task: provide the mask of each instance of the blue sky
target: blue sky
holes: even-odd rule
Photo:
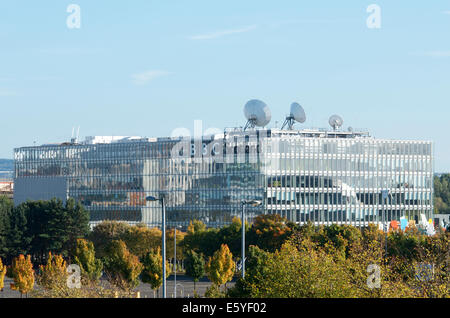
[[[450,123],[450,1],[411,2],[407,1],[308,1],[188,1],[133,1],[29,0],[31,1],[0,1],[0,158],[12,158],[13,147],[69,140],[73,127],[80,127],[80,136],[97,135],[127,135],[160,136],[170,135],[174,128],[185,127],[192,131],[194,120],[202,119],[204,128],[244,125],[243,106],[248,99],[257,98],[266,102],[272,110],[272,126],[281,124],[293,100],[303,105],[307,115],[306,127],[327,127],[328,117],[336,112],[344,118],[344,127],[368,128],[372,135],[379,138],[432,140],[435,144],[435,171],[450,171],[450,139],[447,134]],[[81,29],[69,29],[66,24],[68,4],[78,4],[81,10]],[[381,7],[381,29],[369,29],[366,24],[368,6],[373,3]]]

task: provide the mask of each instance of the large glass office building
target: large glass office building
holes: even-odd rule
[[[302,223],[310,221],[322,224],[343,223],[359,226],[402,218],[418,221],[423,213],[428,219],[433,217],[433,168],[432,143],[425,141],[384,140],[371,137],[367,132],[312,129],[295,130],[235,128],[226,130],[220,134],[195,138],[88,137],[86,141],[18,148],[14,150],[15,166],[15,190],[14,199],[16,204],[29,200],[72,197],[82,203],[90,212],[92,224],[104,220],[118,220],[155,226],[161,224],[161,205],[157,202],[147,202],[145,197],[165,195],[167,223],[185,225],[194,219],[200,219],[210,226],[219,226],[230,222],[234,216],[240,216],[242,199],[254,199],[262,201],[262,206],[246,208],[248,218],[260,214],[279,214],[294,222]]]

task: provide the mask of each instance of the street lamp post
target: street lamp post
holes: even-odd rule
[[[165,245],[166,237],[166,222],[165,207],[164,196],[162,193],[159,198],[158,198],[151,196],[146,197],[146,201],[160,201],[162,206],[162,262],[163,294],[163,298],[166,298],[166,243]]]
[[[242,272],[241,270],[243,280],[245,277],[245,206],[247,205],[251,205],[254,207],[261,205],[262,201],[252,200],[243,200],[242,203],[242,212],[241,216],[242,226],[242,233],[241,252],[242,258],[241,262],[242,266]]]
[[[174,271],[174,292],[175,298],[177,297],[176,290],[176,258],[176,225],[174,228],[174,267],[173,265]]]
[[[384,227],[386,223],[385,242],[385,257],[387,257],[387,248],[388,232],[389,228],[388,224],[388,220],[386,210],[385,204],[386,205],[389,194],[389,190],[382,190],[382,202],[383,220],[383,230],[385,229]]]
[[[245,208],[246,204],[244,203],[243,202],[241,219],[242,225],[242,231],[241,254],[242,254],[241,263],[242,268],[241,269],[242,277],[244,280],[245,276],[245,218],[244,220],[245,214]]]
[[[174,291],[175,299],[177,296],[177,284],[176,280],[177,270],[177,266],[176,249],[176,240],[177,226],[175,226],[174,229]]]

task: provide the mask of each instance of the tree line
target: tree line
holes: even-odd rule
[[[234,287],[228,288],[227,283],[238,277],[241,252],[241,220],[235,217],[230,224],[219,228],[208,228],[201,221],[192,220],[185,231],[177,231],[177,260],[174,260],[174,229],[168,229],[166,235],[166,261],[167,277],[175,270],[182,270],[176,266],[183,260],[185,274],[191,277],[195,283],[206,276],[212,283],[204,296],[209,297],[449,297],[449,267],[450,233],[440,228],[435,236],[427,236],[412,225],[405,230],[391,229],[387,235],[374,226],[361,229],[347,225],[315,226],[311,224],[299,225],[291,222],[277,214],[257,216],[251,224],[245,223],[246,239],[246,279],[238,278]],[[161,229],[149,228],[143,224],[131,225],[124,222],[104,221],[89,229],[89,213],[80,205],[70,199],[64,204],[61,200],[30,201],[14,207],[11,200],[0,196],[0,291],[3,286],[3,280],[6,274],[15,282],[10,286],[24,294],[31,292],[34,297],[116,297],[120,295],[129,295],[141,282],[149,284],[157,292],[162,283]],[[81,272],[81,288],[67,288],[67,283],[69,264],[77,264]],[[380,288],[370,288],[367,283],[369,266],[378,266],[380,274]],[[431,265],[433,279],[422,279],[419,269],[429,270]],[[98,282],[103,276],[110,284],[108,289]],[[35,282],[40,288],[32,290]]]
[[[442,175],[434,177],[434,192],[435,202],[434,200],[435,213],[442,214],[450,214],[450,174],[442,174]]]
[[[250,245],[245,279],[239,279],[234,287],[221,297],[321,298],[387,297],[392,298],[415,297],[429,297],[450,298],[450,275],[448,263],[450,259],[450,232],[442,231],[433,236],[424,235],[412,226],[404,231],[392,230],[386,235],[375,226],[371,225],[361,230],[347,225],[336,225],[315,227],[309,224],[299,229],[274,252]]]

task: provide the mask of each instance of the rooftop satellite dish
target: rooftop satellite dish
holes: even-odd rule
[[[349,126],[351,127],[348,127],[348,131],[351,132],[353,132],[353,127]]]
[[[304,110],[302,106],[299,104],[295,102],[291,104],[291,109],[290,114],[296,121],[300,123],[304,123],[306,120],[306,115]]]
[[[343,120],[340,116],[336,115],[332,115],[329,119],[329,123],[333,130],[337,130],[339,128],[343,125]]]
[[[247,122],[244,128],[245,131],[248,127],[255,128],[255,126],[262,127],[266,126],[270,122],[271,118],[271,113],[269,107],[262,101],[254,99],[247,102],[244,107],[244,114],[248,121]]]
[[[289,130],[292,130],[293,126],[295,122],[296,121],[300,123],[304,123],[306,120],[306,115],[304,110],[302,106],[295,102],[291,104],[290,112],[289,116],[287,116],[285,121],[282,127],[282,129],[287,125]]]

